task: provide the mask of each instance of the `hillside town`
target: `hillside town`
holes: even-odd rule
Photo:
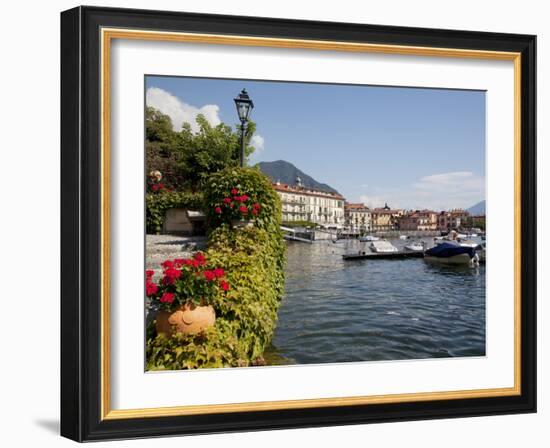
[[[485,228],[485,215],[473,216],[467,211],[463,209],[444,210],[440,211],[424,209],[418,210],[393,209],[386,203],[384,207],[370,208],[365,204],[348,202],[342,195],[335,193],[304,186],[301,179],[297,176],[295,186],[278,182],[272,184],[282,200],[282,222],[292,225],[292,223],[307,223],[325,228],[346,231],[351,234],[363,234],[368,232],[401,231],[411,231],[442,232],[465,227],[471,227]]]

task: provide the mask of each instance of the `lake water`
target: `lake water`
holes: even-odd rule
[[[317,242],[313,244],[287,243],[286,293],[279,310],[279,318],[273,341],[273,346],[266,354],[267,363],[277,364],[281,363],[298,364],[356,361],[393,360],[447,357],[485,356],[485,266],[471,267],[442,266],[430,264],[421,259],[389,260],[366,260],[344,261],[341,254],[368,250],[368,243],[348,241],[343,243]],[[391,240],[392,244],[401,247],[406,241]]]

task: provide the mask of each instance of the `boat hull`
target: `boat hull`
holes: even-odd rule
[[[474,260],[469,254],[465,253],[447,257],[438,257],[426,255],[424,257],[425,261],[432,263],[442,264],[449,265],[469,265],[473,264]]]

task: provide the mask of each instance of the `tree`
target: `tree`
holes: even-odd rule
[[[203,115],[197,115],[196,122],[199,127],[199,132],[192,132],[190,123],[184,123],[181,132],[173,131],[172,123],[169,117],[154,109],[148,107],[146,113],[146,136],[147,172],[158,170],[163,173],[166,185],[173,189],[180,190],[198,190],[201,184],[210,174],[230,166],[238,166],[240,157],[240,125],[234,130],[231,126],[221,123],[216,126],[212,126]],[[245,136],[245,152],[248,157],[255,149],[249,144],[256,128],[255,123],[249,122]]]

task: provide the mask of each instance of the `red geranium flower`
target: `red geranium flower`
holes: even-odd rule
[[[173,266],[179,268],[184,264],[185,260],[183,259],[174,259],[173,264],[175,265]]]
[[[239,211],[243,214],[244,214],[248,213],[248,209],[245,205],[239,207]]]
[[[213,281],[216,277],[216,275],[214,271],[210,270],[207,270],[202,273],[207,281]]]
[[[225,198],[224,199],[224,203],[228,204],[231,203],[231,198],[227,197]]]
[[[175,279],[179,278],[181,276],[182,272],[183,271],[174,268],[170,268],[166,270],[165,270],[164,274],[168,277],[172,277]]]
[[[165,260],[162,264],[163,268],[167,269],[170,268],[174,267],[174,265],[173,261],[169,260]]]
[[[253,215],[257,215],[258,214],[258,210],[257,209],[253,209],[252,212]]]
[[[249,198],[250,197],[245,194],[241,196],[240,199],[241,202],[247,201]]]
[[[183,261],[183,265],[185,265],[189,266],[193,265],[193,260],[189,259],[184,259]]]
[[[219,282],[221,287],[224,291],[228,291],[230,288],[230,287],[229,283],[223,280]]]
[[[150,297],[151,296],[155,295],[158,291],[158,285],[152,282],[148,281],[146,283],[146,295]]]
[[[174,295],[174,293],[164,292],[160,299],[160,302],[165,303],[172,303],[174,300],[175,293]]]
[[[220,208],[219,206],[215,208],[215,213],[217,214],[221,214],[222,212],[221,206]]]
[[[146,276],[148,279],[152,277],[153,277],[154,273],[154,270],[146,270]]]
[[[194,259],[200,264],[198,265],[204,265],[206,261],[206,259],[203,253],[199,252],[198,252],[194,255]]]
[[[221,268],[217,268],[213,270],[214,273],[217,278],[223,277],[225,275],[225,271]]]
[[[261,206],[260,205],[259,203],[254,203],[253,206],[253,208],[259,210]]]
[[[152,190],[156,192],[157,191],[161,188],[160,187],[158,184],[154,184],[153,186],[152,184]]]
[[[232,196],[233,195],[237,195],[239,193],[237,189],[235,188],[234,187],[231,191]]]

